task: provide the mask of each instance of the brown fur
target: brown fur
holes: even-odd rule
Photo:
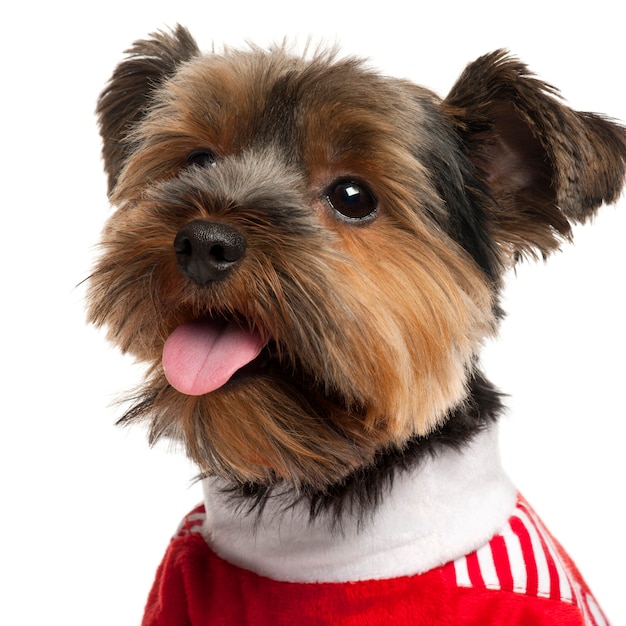
[[[182,439],[189,454],[204,473],[221,475],[233,484],[286,482],[296,489],[325,490],[373,462],[381,452],[402,450],[410,440],[429,436],[471,400],[468,390],[481,341],[497,328],[497,294],[502,271],[521,255],[546,255],[570,235],[570,221],[584,221],[602,202],[614,200],[623,182],[626,140],[623,129],[601,117],[573,112],[559,101],[551,88],[529,76],[523,65],[498,52],[470,65],[446,100],[407,82],[378,76],[356,61],[321,53],[310,59],[294,58],[285,49],[236,51],[201,56],[189,34],[182,28],[136,44],[100,96],[99,111],[112,202],[118,207],[103,233],[102,255],[91,276],[89,315],[92,323],[108,326],[110,340],[150,366],[146,382],[126,419],[150,418],[152,439],[167,435]],[[160,360],[164,341],[180,323],[202,317],[229,318],[258,329],[273,339],[249,372],[211,394],[191,398],[174,390],[165,380]],[[200,287],[180,274],[172,246],[178,230],[193,219],[208,219],[234,226],[246,237],[246,254],[229,278]],[[323,195],[331,183],[343,176],[367,184],[379,202],[376,216],[359,224],[336,216]],[[203,147],[217,154],[218,166],[209,170],[186,164],[187,155]]]

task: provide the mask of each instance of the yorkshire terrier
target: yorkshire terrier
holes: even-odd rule
[[[181,27],[136,42],[115,70],[97,105],[113,214],[104,230],[101,255],[90,278],[88,315],[93,324],[107,326],[109,340],[150,367],[121,422],[148,421],[151,441],[167,436],[180,440],[202,476],[206,503],[187,516],[169,546],[148,599],[144,625],[337,624],[602,625],[608,623],[578,571],[504,473],[497,452],[496,423],[502,411],[501,395],[479,370],[480,343],[497,331],[503,275],[521,258],[547,257],[603,204],[617,200],[626,171],[626,129],[604,117],[567,108],[555,90],[502,50],[469,64],[445,100],[411,82],[380,76],[360,61],[323,50],[297,57],[283,47],[202,54],[187,30]]]

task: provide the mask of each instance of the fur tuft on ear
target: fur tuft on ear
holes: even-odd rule
[[[494,202],[493,214],[494,236],[503,249],[510,252],[512,262],[522,256],[545,256],[559,247],[561,240],[571,238],[571,222],[582,222],[591,217],[603,202],[611,203],[617,199],[623,185],[626,168],[626,128],[597,114],[577,112],[563,104],[556,89],[534,77],[524,65],[501,50],[480,58],[466,68],[444,102],[444,108],[453,119],[468,154]]]
[[[132,127],[143,117],[150,102],[151,92],[170,76],[174,74],[179,65],[199,54],[197,45],[187,29],[179,25],[170,32],[158,32],[151,35],[149,39],[136,41],[131,48],[126,51],[127,58],[118,65],[98,100],[97,111],[103,143],[103,155],[111,193],[130,150],[127,136]]]

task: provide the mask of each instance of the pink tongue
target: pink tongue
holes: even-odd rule
[[[267,342],[258,332],[245,331],[235,323],[223,323],[201,320],[183,324],[174,330],[164,344],[162,362],[166,378],[173,387],[183,394],[197,396],[212,392],[225,384],[235,372],[256,358]]]

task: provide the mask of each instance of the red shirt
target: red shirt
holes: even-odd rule
[[[477,551],[419,575],[341,583],[297,583],[272,580],[228,563],[213,552],[200,532],[204,517],[204,507],[199,507],[188,516],[173,539],[159,568],[145,611],[143,626],[311,626],[318,625],[365,626],[401,625],[406,626],[464,625],[477,626],[606,626],[608,622],[599,608],[575,566],[541,523],[525,501],[520,497],[517,506],[504,529]]]

